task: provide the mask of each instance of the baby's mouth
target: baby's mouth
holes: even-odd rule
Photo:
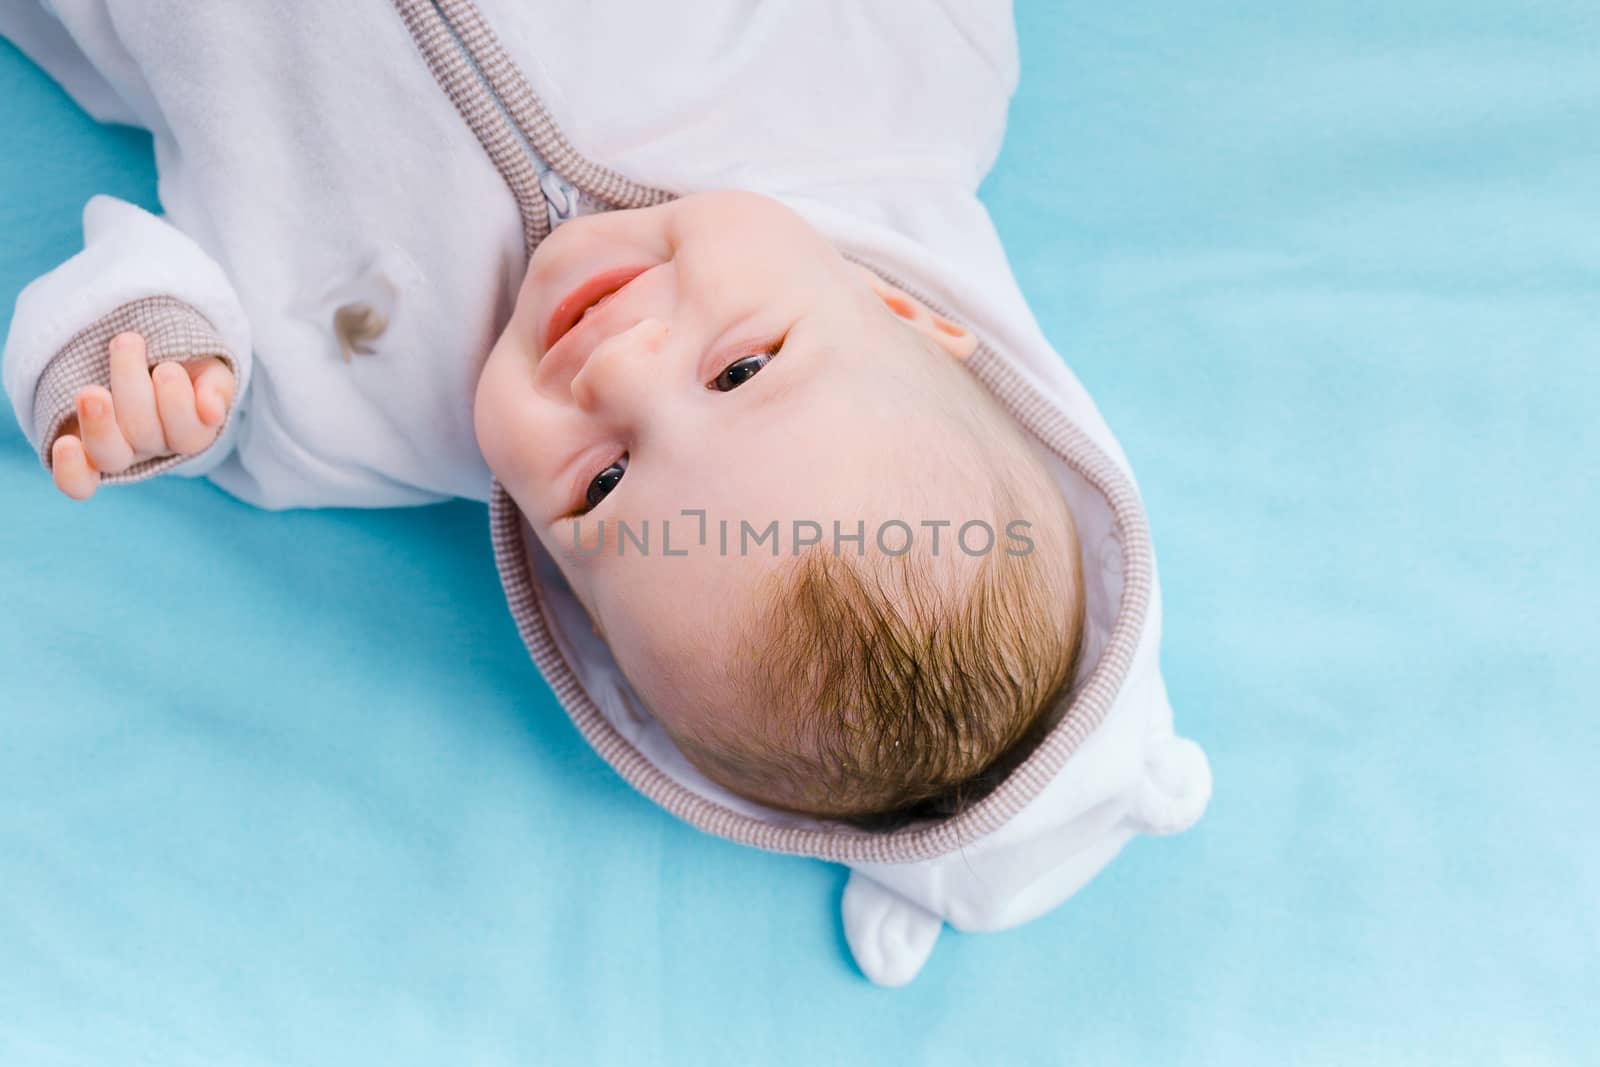
[[[586,281],[560,301],[552,313],[546,327],[543,350],[547,354],[563,336],[571,330],[591,312],[613,297],[648,268],[640,266],[615,269],[597,274]]]

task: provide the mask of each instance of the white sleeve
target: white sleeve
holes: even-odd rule
[[[38,0],[3,0],[0,4],[0,37],[9,41],[60,84],[81,108],[98,121],[136,126],[145,125],[91,61],[61,21]]]
[[[84,212],[85,250],[32,283],[19,296],[3,354],[3,383],[20,427],[48,470],[52,443],[73,414],[76,392],[90,383],[109,386],[109,340],[118,333],[133,329],[145,336],[151,366],[165,359],[186,360],[215,355],[228,363],[235,376],[235,398],[217,439],[204,451],[187,457],[175,454],[144,461],[120,473],[101,476],[104,484],[137,481],[163,472],[195,477],[215,469],[233,448],[243,412],[249,402],[253,360],[249,325],[235,292],[216,263],[190,239],[168,223],[135,206],[105,195],[91,199]]]
[[[963,144],[975,188],[993,167],[1001,148],[1009,115],[1009,105],[1018,85],[1020,66],[1012,0],[939,0],[940,6],[971,53],[979,57],[992,76],[984,79],[974,79],[965,86],[971,98],[965,102],[974,124],[972,137]]]
[[[939,0],[940,5],[952,23],[956,25],[969,43],[995,71],[1008,95],[1015,91],[1019,75],[1019,59],[1012,0]]]

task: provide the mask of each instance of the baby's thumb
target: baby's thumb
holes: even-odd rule
[[[208,427],[217,427],[224,421],[233,396],[234,386],[234,377],[228,366],[219,359],[211,357],[198,364],[193,378],[197,410],[201,422]]]

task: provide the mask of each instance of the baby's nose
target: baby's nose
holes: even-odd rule
[[[627,404],[637,397],[647,396],[651,391],[650,382],[661,370],[661,348],[671,329],[666,320],[647,318],[621,333],[608,338],[595,347],[572,379],[571,394],[579,408],[590,413]]]

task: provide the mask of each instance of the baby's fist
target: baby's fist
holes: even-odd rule
[[[111,339],[109,359],[111,389],[91,385],[77,392],[76,412],[52,446],[52,469],[57,487],[72,499],[85,500],[97,489],[102,474],[120,473],[139,462],[172,454],[192,455],[204,450],[215,440],[234,396],[235,380],[226,363],[216,356],[181,362],[165,361],[150,369],[143,337],[130,331]]]

